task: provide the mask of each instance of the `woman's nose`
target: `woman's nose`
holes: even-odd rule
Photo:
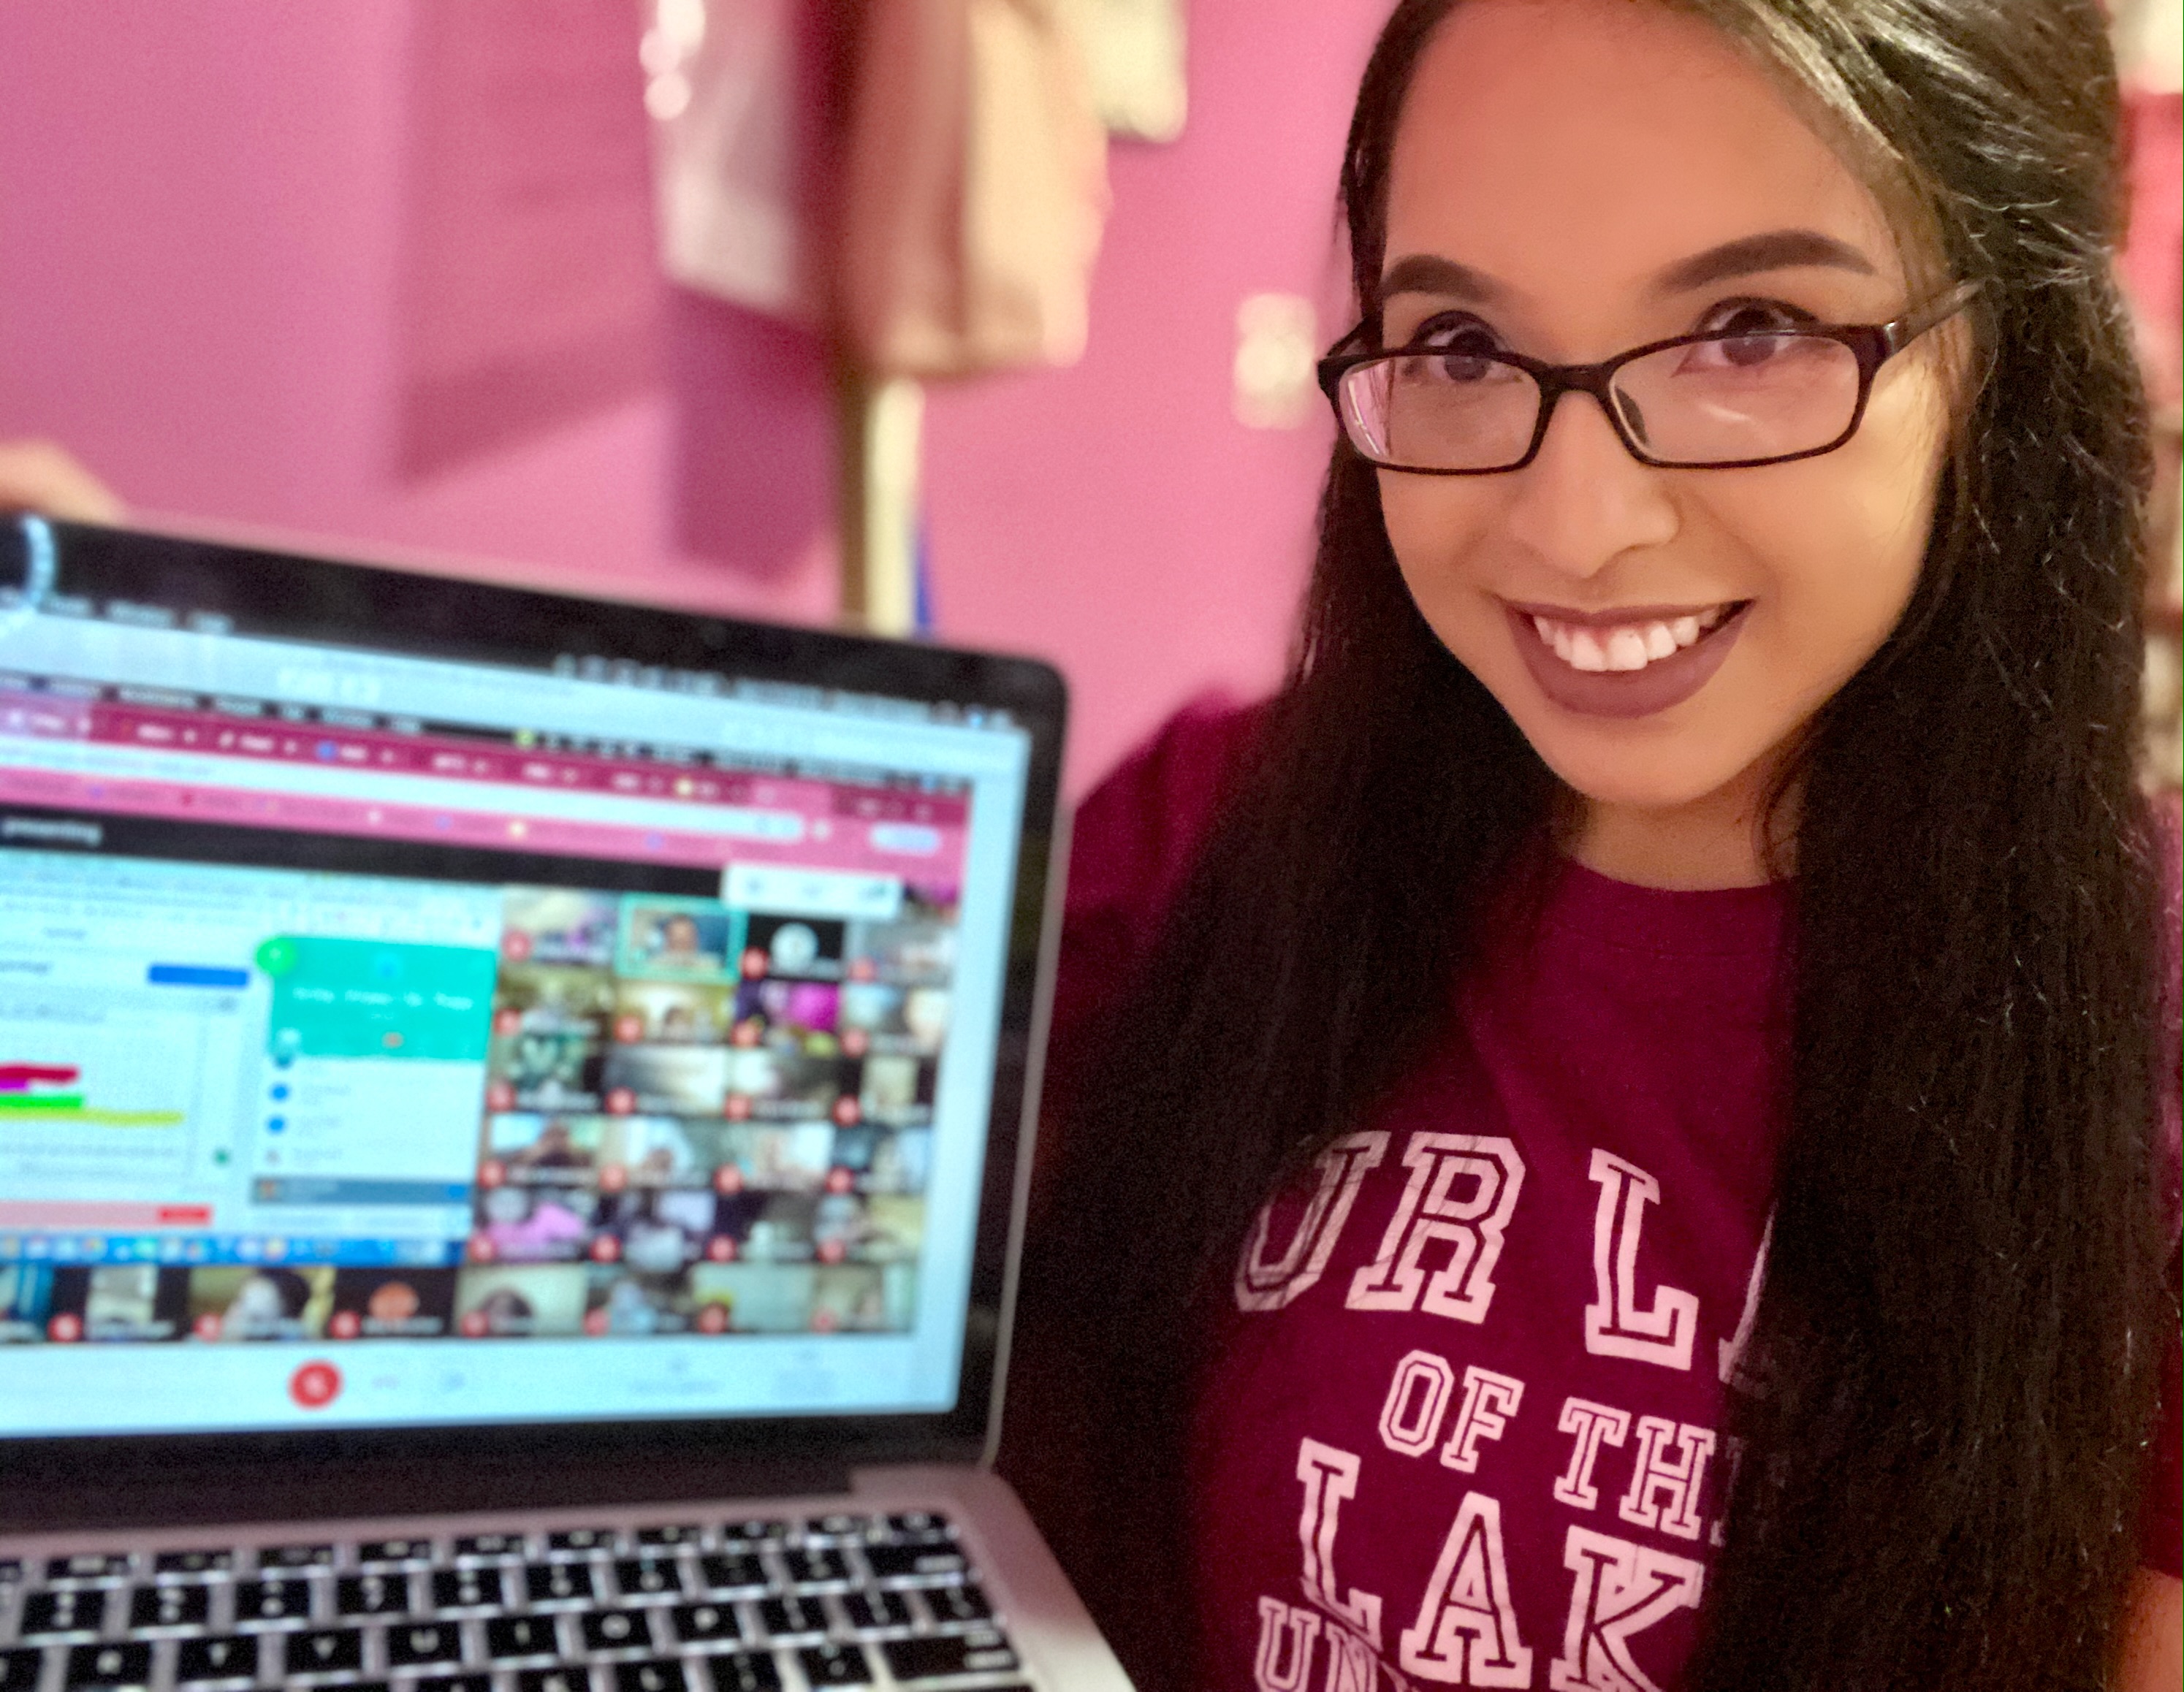
[[[1510,473],[1514,485],[1504,519],[1513,537],[1547,566],[1573,577],[1590,578],[1620,554],[1666,543],[1680,527],[1680,516],[1663,471],[1639,463],[1626,448],[1599,400],[1588,392],[1569,392],[1559,396],[1537,456],[1522,470]],[[1641,419],[1628,420],[1634,430],[1643,427]]]

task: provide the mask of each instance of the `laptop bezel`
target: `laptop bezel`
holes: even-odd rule
[[[248,1519],[261,1495],[324,1515],[448,1508],[538,1496],[525,1477],[545,1477],[553,1498],[574,1502],[838,1486],[853,1467],[883,1463],[974,1461],[986,1447],[1005,1337],[1012,1228],[1038,1066],[1034,1033],[1055,844],[1067,688],[1053,666],[1033,659],[543,592],[308,555],[127,530],[40,522],[53,593],[225,617],[238,632],[452,661],[540,667],[566,654],[648,666],[1006,711],[1030,740],[994,1071],[956,1403],[933,1414],[701,1417],[230,1433],[0,1438],[0,1528],[22,1529],[131,1521]],[[0,525],[0,585],[25,581],[33,562],[22,520]],[[471,1346],[529,1342],[450,1340]]]

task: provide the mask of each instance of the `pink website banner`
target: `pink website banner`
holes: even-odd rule
[[[0,800],[48,807],[533,853],[721,868],[731,864],[772,864],[898,877],[926,888],[954,888],[960,881],[968,808],[965,799],[819,781],[509,749],[311,725],[237,721],[223,717],[17,695],[0,697]],[[437,777],[448,783],[445,806],[334,794],[273,793],[218,782],[42,768],[36,743],[60,739],[191,754],[240,769],[267,761],[351,771],[362,781],[378,776]],[[482,809],[463,791],[483,782],[536,788],[544,794],[598,793],[605,818],[596,821],[543,815],[519,805]],[[800,838],[767,838],[722,832],[720,810],[729,806],[800,818]],[[621,822],[610,815],[618,802],[631,799],[688,806],[688,825]]]

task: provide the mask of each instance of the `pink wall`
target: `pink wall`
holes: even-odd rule
[[[415,0],[160,0],[0,4],[0,436],[41,433],[66,441],[151,520],[266,532],[322,548],[548,585],[813,621],[833,603],[827,400],[818,351],[798,333],[699,299],[661,299],[662,377],[638,398],[426,480],[404,480],[396,463],[409,45]],[[1079,710],[1069,775],[1078,791],[1184,697],[1210,684],[1253,691],[1275,676],[1306,557],[1326,427],[1254,432],[1228,415],[1234,306],[1245,293],[1275,289],[1335,301],[1331,193],[1350,91],[1386,0],[1193,0],[1190,126],[1178,144],[1114,149],[1115,210],[1095,280],[1090,348],[1080,367],[936,392],[928,409],[928,515],[942,636],[1049,655],[1071,676]]]

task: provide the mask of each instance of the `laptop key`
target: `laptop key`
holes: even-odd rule
[[[496,1661],[559,1654],[560,1647],[554,1622],[551,1616],[518,1616],[492,1619],[484,1625],[487,1653]]]
[[[29,1648],[0,1650],[0,1692],[35,1692],[41,1676],[44,1652],[41,1649]]]
[[[493,1682],[490,1673],[477,1673],[463,1674],[426,1676],[410,1684],[409,1692],[492,1692]],[[352,1689],[343,1688],[340,1692],[352,1692]]]
[[[688,1692],[688,1684],[681,1664],[675,1660],[661,1658],[624,1662],[615,1665],[614,1674],[616,1692]]]
[[[590,1564],[583,1562],[566,1561],[528,1566],[524,1573],[526,1595],[529,1603],[538,1604],[567,1600],[589,1600],[597,1595]]]
[[[359,1628],[332,1628],[299,1632],[288,1635],[286,1642],[285,1670],[287,1676],[359,1672],[363,1665],[363,1634]]]
[[[955,1530],[946,1517],[935,1512],[914,1511],[894,1514],[885,1517],[885,1525],[890,1533],[900,1538],[927,1540],[954,1537]]]
[[[235,1588],[235,1618],[238,1626],[252,1623],[308,1620],[310,1613],[310,1583],[298,1577],[238,1583]]]
[[[31,1594],[24,1602],[20,1628],[20,1636],[25,1638],[82,1633],[96,1633],[100,1628],[106,1602],[106,1593],[101,1589],[84,1590],[65,1589]]]
[[[895,1678],[905,1682],[1016,1668],[1019,1666],[1016,1653],[998,1629],[984,1628],[965,1634],[916,1637],[882,1641],[878,1645]]]
[[[525,1539],[521,1533],[488,1533],[459,1538],[453,1542],[454,1555],[459,1558],[497,1559],[520,1556],[525,1550]]]
[[[432,1667],[460,1662],[462,1650],[460,1625],[452,1622],[406,1623],[388,1628],[386,1639],[388,1663],[391,1667]]]
[[[259,1641],[255,1635],[189,1638],[180,1642],[175,1679],[178,1684],[216,1681],[255,1679],[259,1659]]]
[[[756,1556],[745,1551],[709,1556],[700,1560],[701,1584],[708,1592],[753,1592],[770,1589],[775,1583]]]
[[[590,1679],[588,1669],[573,1666],[521,1671],[516,1678],[517,1692],[589,1692]]]
[[[619,1560],[613,1565],[620,1593],[627,1599],[664,1595],[680,1595],[682,1589],[677,1567],[674,1562],[641,1558]]]
[[[231,1549],[214,1549],[172,1550],[157,1554],[153,1567],[156,1573],[192,1575],[231,1570],[235,1565],[235,1554]]]
[[[261,1570],[298,1569],[331,1567],[335,1560],[335,1548],[330,1545],[293,1545],[263,1549],[258,1553],[258,1566]]]
[[[788,1537],[789,1524],[786,1521],[767,1518],[727,1522],[722,1528],[722,1541],[724,1545],[731,1547],[781,1542]]]
[[[962,1552],[952,1545],[907,1545],[866,1546],[862,1555],[874,1578],[883,1579],[961,1574],[967,1569],[967,1561]]]
[[[377,1565],[430,1561],[432,1555],[432,1542],[427,1538],[398,1538],[361,1542],[358,1547],[358,1562],[367,1567]]]
[[[783,1684],[771,1654],[756,1653],[715,1657],[710,1664],[716,1692],[780,1692]]]
[[[829,1627],[823,1610],[816,1598],[793,1595],[765,1599],[758,1606],[761,1621],[770,1637],[776,1639],[824,1634]]]
[[[883,1589],[852,1591],[843,1595],[842,1603],[852,1627],[862,1631],[908,1626],[912,1621],[908,1602],[902,1594]]]
[[[722,1641],[738,1642],[743,1637],[736,1611],[727,1604],[703,1603],[678,1606],[671,1612],[674,1634],[678,1642],[688,1645]]]
[[[852,1577],[845,1558],[840,1550],[827,1548],[810,1547],[786,1551],[784,1559],[791,1581],[799,1585],[836,1582],[848,1582]]]
[[[498,1566],[437,1571],[431,1578],[432,1605],[437,1610],[498,1608],[504,1604],[500,1571]]]
[[[126,1576],[130,1567],[130,1557],[127,1552],[85,1553],[52,1558],[47,1563],[47,1576],[49,1580],[90,1580]]]
[[[75,1646],[68,1655],[64,1684],[68,1688],[109,1687],[143,1687],[150,1681],[153,1648],[148,1642],[109,1642]]]
[[[871,1685],[873,1678],[863,1652],[858,1646],[829,1644],[802,1649],[798,1655],[807,1682],[813,1689],[836,1686],[860,1687]]]
[[[994,1612],[989,1601],[977,1583],[967,1582],[961,1584],[923,1589],[923,1595],[937,1622],[943,1624],[989,1621]]]
[[[189,1583],[136,1588],[131,1595],[127,1626],[131,1630],[203,1624],[209,1619],[210,1591],[204,1584]]]
[[[336,1613],[343,1617],[399,1616],[410,1610],[409,1583],[407,1578],[399,1573],[367,1573],[342,1578],[336,1582]]]
[[[585,1649],[593,1651],[608,1651],[651,1648],[652,1644],[647,1611],[630,1609],[599,1611],[584,1614],[579,1619]]]
[[[14,1558],[0,1558],[0,1585],[8,1585],[20,1583],[23,1577],[24,1571],[21,1561]]]
[[[640,1529],[636,1535],[636,1543],[641,1547],[669,1548],[698,1545],[702,1540],[702,1528],[692,1524],[668,1524]]]
[[[587,1553],[613,1549],[616,1538],[613,1529],[602,1528],[585,1528],[554,1532],[548,1535],[547,1545],[550,1552]]]

